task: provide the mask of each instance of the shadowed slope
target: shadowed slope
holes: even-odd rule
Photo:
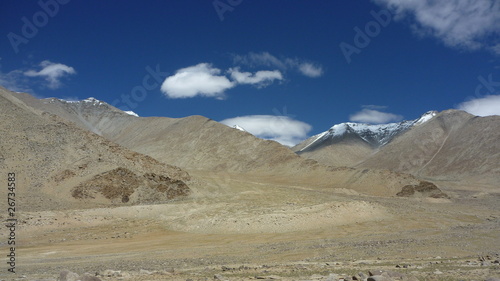
[[[186,172],[176,167],[164,164],[152,158],[127,149],[93,133],[80,129],[57,116],[41,112],[25,105],[4,89],[0,87],[0,117],[2,121],[0,125],[0,165],[3,171],[16,173],[18,180],[18,199],[22,202],[23,210],[36,210],[103,205],[128,203],[129,204],[165,201],[175,198],[172,194],[183,196],[189,194],[189,188],[185,183],[190,177]],[[124,172],[127,176],[129,186],[124,186]],[[80,187],[79,192],[74,192]]]

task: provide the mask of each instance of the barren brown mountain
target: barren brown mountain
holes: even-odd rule
[[[0,87],[0,132],[0,164],[3,171],[15,172],[19,178],[19,193],[24,195],[21,200],[25,210],[37,210],[76,207],[104,206],[115,203],[128,204],[151,202],[165,202],[176,197],[188,195],[190,191],[186,183],[190,178],[189,174],[179,168],[162,163],[152,158],[122,147],[100,136],[79,128],[57,116],[31,108],[4,89]],[[1,189],[2,195],[7,190]]]
[[[96,133],[111,141],[140,153],[151,156],[159,161],[178,166],[189,171],[196,171],[226,174],[244,174],[252,177],[257,181],[271,181],[282,184],[305,184],[310,186],[353,189],[361,193],[386,196],[393,196],[408,184],[418,184],[419,180],[409,175],[382,170],[343,168],[330,167],[298,156],[287,148],[276,142],[259,139],[248,133],[237,130],[201,116],[192,116],[178,119],[162,117],[137,117],[129,115],[103,102],[91,98],[80,102],[71,102],[55,99],[37,99],[27,94],[16,94],[23,102],[39,110],[46,111],[71,121],[80,127]]]
[[[448,110],[440,113],[431,120],[419,126],[415,127],[398,137],[361,163],[359,167],[380,167],[402,172],[408,172],[418,176],[435,180],[452,181],[461,181],[465,183],[493,185],[500,189],[500,116],[477,117],[459,110]]]

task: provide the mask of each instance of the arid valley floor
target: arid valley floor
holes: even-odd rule
[[[55,280],[64,269],[80,274],[88,273],[105,280],[209,280],[215,277],[224,280],[271,279],[296,280],[327,279],[333,273],[341,278],[380,269],[403,273],[408,277],[413,276],[421,280],[484,280],[490,277],[500,278],[500,244],[500,216],[499,193],[491,190],[443,189],[450,195],[450,199],[412,198],[389,198],[359,195],[346,190],[310,189],[305,186],[282,186],[252,178],[241,178],[226,174],[219,175],[202,173],[196,176],[203,177],[209,185],[196,189],[191,197],[168,204],[35,212],[23,212],[20,216],[17,280]],[[2,242],[6,237],[2,231]]]

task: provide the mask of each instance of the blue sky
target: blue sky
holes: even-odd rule
[[[477,115],[500,114],[500,2],[495,0],[464,0],[432,1],[428,0],[318,1],[252,0],[104,1],[54,0],[27,1],[0,1],[0,84],[12,90],[29,92],[39,97],[55,97],[67,99],[84,99],[91,96],[143,116],[185,117],[191,115],[202,115],[230,125],[236,123],[258,136],[277,140],[289,145],[326,130],[334,124],[349,121],[381,123],[417,118],[427,110],[464,109]]]

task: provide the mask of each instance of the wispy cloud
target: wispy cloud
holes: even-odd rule
[[[246,65],[252,67],[266,66],[267,67],[275,67],[283,71],[288,70],[293,70],[298,72],[302,74],[309,77],[314,78],[322,76],[324,72],[322,66],[319,64],[310,62],[302,59],[294,58],[279,58],[267,52],[257,53],[251,52],[245,55],[233,55],[233,62],[238,65]]]
[[[248,132],[260,138],[276,141],[287,146],[293,146],[307,138],[307,133],[312,129],[311,125],[304,122],[293,119],[287,116],[263,115],[251,115],[247,116],[243,116],[222,120],[221,123],[231,127],[236,126],[240,126]]]
[[[474,50],[482,48],[488,49],[500,55],[500,47],[498,49],[500,29],[500,2],[496,0],[452,0],[446,1],[424,0],[373,0],[374,2],[385,6],[392,10],[396,16],[396,20],[409,17],[411,21],[411,27],[417,34],[434,36],[442,41],[448,46]]]
[[[469,100],[462,103],[457,106],[458,109],[463,110],[477,116],[481,116],[500,115],[500,95],[490,95],[486,96]]]
[[[69,75],[76,74],[76,72],[73,67],[68,66],[60,63],[54,63],[48,60],[40,62],[42,69],[38,71],[33,70],[29,70],[23,73],[25,76],[32,77],[42,77],[48,82],[47,86],[51,89],[56,89],[62,86],[61,79]]]
[[[276,67],[281,69],[285,69],[287,67],[286,63],[267,52],[257,53],[251,52],[246,55],[233,55],[233,60],[235,64],[241,64],[253,67],[262,66],[272,67]]]
[[[33,94],[34,92],[28,85],[28,83],[27,78],[22,74],[24,73],[20,70],[14,70],[7,73],[3,73],[0,69],[0,85],[12,91],[19,92],[24,92]]]
[[[281,72],[277,70],[271,71],[258,71],[253,74],[249,72],[241,72],[237,66],[236,68],[229,68],[228,72],[233,80],[237,83],[242,84],[252,84],[256,85],[260,87],[266,86],[274,80],[282,80],[283,78]]]
[[[353,122],[357,122],[375,124],[381,124],[400,121],[403,119],[403,116],[368,108],[365,108],[360,111],[352,115],[350,115],[349,120]]]
[[[387,109],[387,106],[377,105],[362,105],[362,108],[364,108],[376,110],[382,110]]]
[[[315,65],[311,63],[300,63],[299,66],[299,71],[304,75],[313,78],[322,76],[323,72],[322,67]]]
[[[175,74],[166,78],[161,86],[161,90],[168,98],[191,98],[197,96],[214,97],[212,98],[223,99],[225,96],[225,91],[241,84],[249,84],[261,88],[269,85],[275,80],[282,80],[283,76],[279,70],[270,71],[266,70],[258,71],[254,73],[240,71],[240,68],[231,68],[223,74],[221,70],[208,63],[202,63],[177,70]]]

